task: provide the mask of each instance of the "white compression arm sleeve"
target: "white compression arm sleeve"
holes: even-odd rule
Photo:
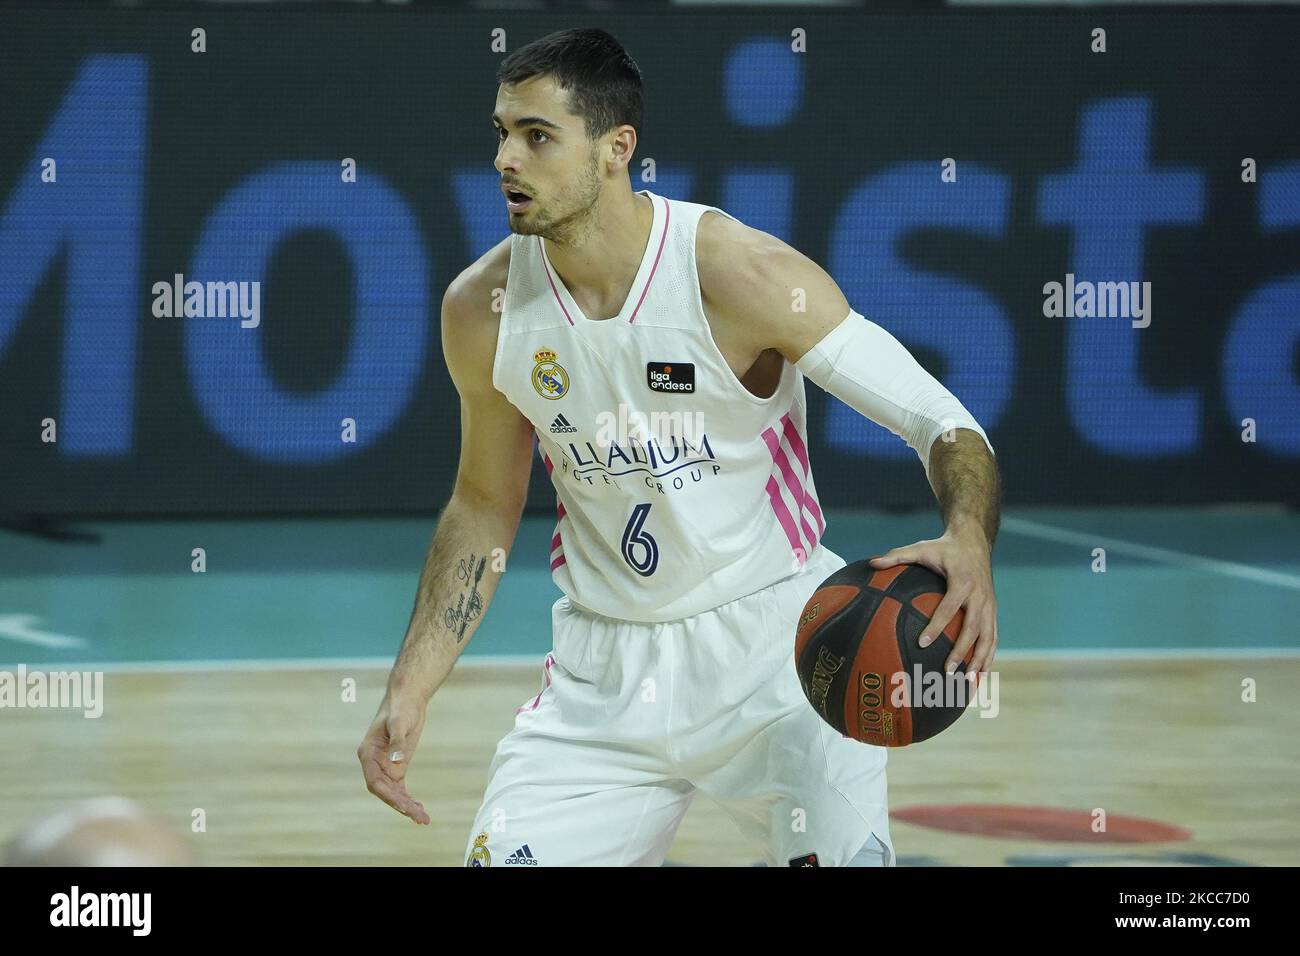
[[[924,369],[892,334],[854,310],[795,363],[804,376],[860,413],[904,439],[919,456],[928,477],[930,448],[941,435],[950,429],[967,428],[980,434],[992,454],[994,450],[984,431],[958,399]]]

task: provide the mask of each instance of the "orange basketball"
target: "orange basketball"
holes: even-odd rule
[[[840,733],[877,746],[900,747],[931,738],[958,720],[978,687],[967,683],[964,673],[974,650],[973,646],[951,676],[944,674],[943,666],[959,635],[965,615],[960,610],[926,649],[917,642],[946,592],[946,579],[921,565],[905,564],[876,571],[865,559],[846,565],[827,578],[807,602],[796,629],[795,659],[799,680],[809,701],[822,718]]]

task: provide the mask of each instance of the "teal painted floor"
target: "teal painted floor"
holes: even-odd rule
[[[0,530],[0,663],[121,663],[392,657],[402,638],[434,522],[427,517],[77,523],[103,536],[98,544],[54,542]],[[995,554],[1001,652],[1138,652],[1145,649],[1265,650],[1300,651],[1300,516],[1277,507],[1207,509],[1014,509],[1007,512]],[[550,605],[559,595],[546,566],[554,518],[524,520],[508,571],[466,655],[542,656],[550,647]],[[829,511],[825,543],[850,561],[940,533],[938,515]],[[1092,547],[1107,548],[1107,572],[1092,572]],[[206,549],[207,573],[191,572],[191,550]]]

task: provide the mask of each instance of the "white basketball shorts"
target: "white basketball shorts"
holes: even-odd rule
[[[498,744],[466,849],[467,866],[662,865],[678,825],[698,791],[720,804],[769,866],[895,864],[887,817],[886,750],[842,737],[816,714],[801,691],[793,661],[795,623],[819,583],[847,562],[821,545],[797,573],[762,590],[694,616],[661,623],[630,622],[595,614],[564,596],[553,604],[553,649],[543,663],[543,690],[518,708],[514,726]]]

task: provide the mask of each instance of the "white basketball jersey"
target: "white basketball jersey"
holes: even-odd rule
[[[551,543],[550,565],[555,583],[578,607],[623,620],[658,622],[690,616],[747,595],[794,573],[812,554],[825,529],[809,462],[803,375],[787,360],[774,395],[762,400],[743,388],[716,346],[703,311],[695,255],[695,229],[703,212],[717,207],[666,199],[643,189],[655,209],[650,238],[627,301],[617,317],[586,318],[550,263],[540,237],[514,234],[492,381],[535,426],[538,449],[557,493],[557,521]]]

